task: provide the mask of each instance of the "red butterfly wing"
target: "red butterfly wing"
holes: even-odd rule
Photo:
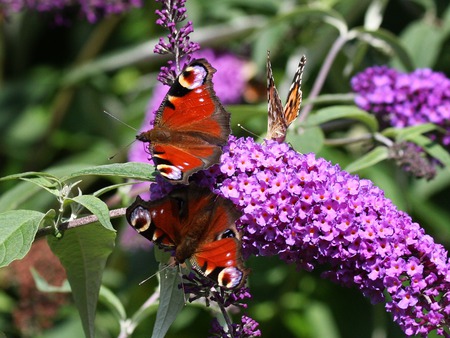
[[[236,209],[232,202],[219,196],[211,195],[206,209],[211,211],[207,220],[208,226],[208,231],[204,233],[194,254],[190,259],[191,263],[200,273],[218,282],[219,285],[229,288],[234,288],[242,286],[245,282],[248,271],[243,265],[243,260],[241,252],[241,235],[237,230],[235,224],[236,220],[240,217],[240,213]]]
[[[127,220],[133,227],[145,237],[163,247],[173,247],[175,259],[178,263],[184,263],[188,258],[199,273],[212,279],[223,287],[234,288],[242,286],[246,279],[248,272],[244,267],[241,252],[240,235],[235,226],[235,222],[240,216],[232,202],[216,195],[207,189],[198,187],[192,184],[175,190],[167,196],[159,200],[151,202],[146,202],[139,198],[127,210]]]
[[[150,142],[150,150],[157,168],[163,176],[173,183],[180,183],[187,184],[189,176],[200,170],[205,169],[218,162],[222,152],[221,148],[226,142],[231,131],[230,126],[230,115],[225,109],[217,98],[213,88],[212,79],[215,69],[204,59],[192,61],[179,76],[168,92],[158,111],[153,129],[138,135],[138,139],[145,142]]]
[[[138,196],[136,200],[126,211],[126,217],[128,222],[136,231],[149,240],[154,242],[162,247],[175,248],[179,240],[179,215],[181,212],[180,204],[175,200],[166,197],[156,201],[145,201]]]

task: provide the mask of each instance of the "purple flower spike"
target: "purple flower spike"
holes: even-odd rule
[[[352,88],[357,94],[355,101],[360,108],[374,113],[385,127],[390,126],[402,128],[428,123],[433,123],[441,127],[444,132],[440,131],[429,133],[430,138],[439,142],[446,148],[450,150],[450,126],[448,122],[450,118],[450,80],[442,73],[434,72],[429,69],[418,69],[411,73],[406,74],[384,66],[377,66],[368,68],[351,79]],[[411,143],[405,142],[401,144],[396,144],[390,148],[390,155],[403,170],[410,172],[417,177],[430,179],[435,176],[435,168],[438,162],[425,153],[422,148]]]
[[[27,9],[42,12],[53,12],[57,13],[55,17],[58,23],[65,23],[65,19],[59,12],[68,7],[79,7],[82,14],[88,21],[92,23],[98,20],[99,18],[113,14],[118,14],[129,10],[134,7],[142,7],[142,0],[82,0],[75,2],[71,0],[39,1],[11,0],[12,1],[1,2],[1,9],[3,9],[7,15],[16,12]]]
[[[450,127],[448,123],[450,116],[450,80],[443,73],[435,72],[429,69],[418,69],[408,75],[382,65],[369,68],[353,77],[351,81],[352,87],[357,95],[355,101],[360,108],[372,112],[378,116],[386,125],[401,128],[426,123],[434,123],[442,127],[446,132],[444,136],[439,137],[444,146],[450,146]]]
[[[319,263],[330,267],[324,276],[342,285],[356,287],[374,303],[385,301],[387,309],[406,334],[427,336],[432,330],[442,335],[448,334],[450,322],[450,261],[446,250],[431,237],[405,213],[398,210],[382,191],[369,181],[350,174],[323,159],[317,158],[312,154],[299,154],[286,144],[273,141],[257,144],[250,138],[236,138],[231,136],[220,161],[221,165],[197,175],[199,181],[209,185],[216,193],[232,200],[243,213],[238,223],[243,230],[243,253],[247,256],[253,254],[259,256],[277,255],[288,263],[294,263],[307,270],[313,270]]]
[[[190,21],[185,25],[178,29],[177,24],[185,20],[187,18],[185,4],[186,0],[155,0],[162,4],[162,9],[154,11],[159,17],[155,23],[169,30],[168,31],[167,40],[162,38],[161,37],[154,49],[154,53],[164,55],[169,54],[173,54],[175,58],[175,63],[171,60],[167,66],[163,66],[157,80],[167,85],[172,85],[176,77],[180,72],[180,61],[183,56],[186,56],[186,63],[189,63],[191,54],[201,48],[198,44],[190,41],[189,34],[193,32],[193,23]]]

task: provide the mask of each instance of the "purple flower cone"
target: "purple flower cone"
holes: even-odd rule
[[[397,209],[371,181],[359,178],[344,171],[324,159],[318,159],[312,154],[300,154],[290,148],[288,144],[268,141],[260,145],[250,138],[236,138],[231,136],[222,156],[220,163],[195,177],[201,184],[208,185],[217,193],[232,200],[243,213],[239,223],[243,230],[243,251],[246,256],[253,254],[259,256],[277,255],[286,262],[293,263],[307,270],[312,270],[318,265],[324,265],[330,269],[323,276],[342,285],[356,287],[374,303],[385,301],[387,309],[408,336],[418,334],[424,336],[435,330],[440,335],[448,336],[450,309],[450,263],[446,250],[431,237],[405,213]]]
[[[16,12],[27,9],[42,12],[56,12],[61,11],[66,8],[78,7],[82,16],[92,23],[96,21],[100,18],[112,14],[118,14],[129,10],[134,7],[142,7],[142,0],[83,0],[76,2],[69,0],[38,0],[34,1],[18,0],[11,0],[11,1],[4,3],[0,0],[0,7],[4,8],[6,14],[10,14]],[[63,23],[65,20],[57,16],[59,23]]]
[[[443,73],[435,72],[429,69],[418,69],[411,73],[403,73],[385,66],[374,66],[366,69],[352,78],[351,83],[356,96],[355,103],[362,109],[372,112],[380,118],[386,125],[401,128],[427,123],[434,123],[440,126],[445,130],[444,134],[435,133],[433,136],[441,142],[446,147],[450,147],[450,127],[448,123],[450,116],[450,80]]]

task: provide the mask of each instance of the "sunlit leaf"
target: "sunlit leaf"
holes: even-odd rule
[[[389,157],[389,153],[387,148],[383,146],[378,146],[357,160],[349,164],[344,170],[350,172],[355,172],[362,169],[372,166],[388,158]]]
[[[368,127],[372,131],[377,131],[379,126],[377,121],[375,117],[371,114],[354,106],[333,106],[320,109],[314,114],[310,116],[307,121],[307,125],[313,126],[317,126],[324,123],[339,119],[351,119],[356,120],[362,123]]]
[[[57,292],[66,293],[71,292],[70,284],[69,284],[68,280],[64,280],[64,282],[59,286],[52,285],[48,283],[48,281],[44,278],[33,268],[31,268],[31,272],[36,285],[36,287],[39,291],[44,292],[50,292],[48,293]]]
[[[288,131],[286,138],[286,142],[292,145],[294,149],[301,153],[307,153],[311,152],[318,153],[323,146],[324,142],[324,135],[322,129],[318,127],[312,127],[300,128],[300,131],[292,130],[292,126]]]
[[[98,217],[99,222],[107,229],[112,230],[110,231],[115,231],[110,221],[109,209],[105,203],[100,199],[94,196],[90,195],[80,195],[70,199],[82,205],[87,209],[93,214]]]
[[[27,254],[31,247],[33,240],[40,225],[46,215],[40,212],[29,210],[14,210],[0,213],[0,267],[9,265],[13,260],[22,259]]]
[[[395,53],[399,60],[407,71],[411,71],[415,69],[415,65],[403,43],[399,40],[397,36],[388,31],[381,29],[375,31],[369,30],[362,28],[356,28],[354,30],[362,40],[366,41],[369,44],[377,48],[381,47],[380,42],[384,43],[392,49]]]
[[[434,124],[430,123],[427,123],[414,126],[402,128],[388,128],[383,130],[382,134],[387,137],[394,138],[398,141],[402,141],[417,136],[415,135],[420,135],[440,129],[440,127]]]
[[[89,175],[106,176],[111,176],[127,178],[146,181],[151,180],[155,170],[154,166],[146,163],[138,162],[129,162],[125,163],[118,163],[106,165],[91,167],[83,169],[76,171],[65,177],[61,178],[63,181],[77,177]]]
[[[441,27],[434,25],[426,20],[420,20],[412,23],[402,31],[400,38],[403,44],[411,56],[417,68],[431,68],[434,66],[443,46],[442,45],[446,38],[446,32],[444,32]]]

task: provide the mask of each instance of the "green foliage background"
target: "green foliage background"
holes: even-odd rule
[[[134,140],[135,132],[104,114],[103,109],[132,126],[139,128],[160,67],[166,60],[151,53],[159,37],[167,34],[154,24],[157,4],[147,0],[143,7],[118,16],[106,18],[93,25],[71,16],[73,23],[62,27],[53,25],[53,14],[26,12],[0,19],[0,120],[0,177],[23,172],[47,172],[55,177],[26,176],[27,181],[7,180],[0,182],[0,211],[35,210],[1,217],[2,225],[17,222],[16,234],[34,232],[55,215],[47,210],[58,210],[59,184],[81,180],[78,186],[85,196],[97,192],[110,209],[128,206],[131,201],[125,188],[102,190],[107,186],[121,184],[125,177],[142,177],[138,169],[112,168],[85,171],[90,175],[82,175],[78,170],[111,164],[109,156],[116,154],[112,162],[126,162],[126,145]],[[328,73],[311,117],[322,124],[321,116],[335,117],[331,105],[352,105],[349,80],[356,72],[375,64],[386,64],[407,71],[424,66],[450,74],[450,7],[447,0],[385,1],[351,0],[292,1],[230,0],[213,1],[187,0],[188,17],[194,24],[195,32],[192,38],[203,46],[232,51],[252,61],[257,68],[256,81],[265,84],[265,51],[270,50],[277,84],[290,82],[291,74],[283,78],[288,63],[297,64],[300,53],[308,56],[307,70],[303,79],[303,93],[307,100],[331,47],[340,41],[341,48]],[[252,258],[246,264],[251,268],[250,287],[253,297],[246,312],[259,323],[264,337],[401,337],[405,336],[385,312],[382,304],[374,306],[355,290],[344,289],[318,277],[321,271],[307,273],[286,265],[275,258]],[[139,282],[159,269],[152,251],[128,251],[118,244],[113,248],[97,239],[115,237],[105,224],[97,229],[67,231],[82,241],[85,249],[96,251],[101,246],[112,252],[107,261],[95,263],[88,260],[82,269],[93,272],[106,263],[95,321],[89,328],[98,337],[117,337],[120,331],[119,322],[135,315],[137,327],[132,337],[149,337],[155,321],[156,305],[140,313],[139,308],[153,292],[158,283],[155,277],[140,287]],[[379,154],[373,154],[374,161],[357,173],[374,181],[399,208],[407,212],[441,243],[450,249],[449,169],[442,169],[433,181],[427,182],[410,178]],[[344,129],[331,125],[329,129],[310,128],[306,134],[297,135],[293,126],[288,139],[300,152],[313,151],[345,168],[369,150],[362,144],[338,147],[327,146],[326,139],[351,135],[378,128],[367,114],[360,115],[349,107],[342,117],[353,117],[358,123],[346,123]],[[74,302],[69,302],[58,311],[51,328],[26,334],[10,320],[19,296],[16,286],[3,282],[0,286],[0,330],[8,337],[80,337],[84,333]],[[210,311],[198,303],[183,308],[166,337],[207,337],[211,318]],[[260,136],[265,133],[267,112],[264,97],[261,104],[231,106],[234,135],[248,135],[236,126],[238,122]],[[63,203],[73,207],[79,203],[95,214],[107,211],[98,201],[83,201],[74,199]],[[120,232],[126,225],[123,218],[113,220],[113,227]],[[51,235],[50,245],[55,252],[69,248],[57,248],[58,240]],[[4,279],[11,271],[4,267],[0,274]],[[19,259],[28,252],[26,248],[13,257]],[[96,300],[89,297],[75,302]],[[91,244],[82,238],[94,238]],[[447,154],[440,154],[445,164]],[[77,257],[74,249],[68,256]],[[93,284],[100,281],[93,276]]]

